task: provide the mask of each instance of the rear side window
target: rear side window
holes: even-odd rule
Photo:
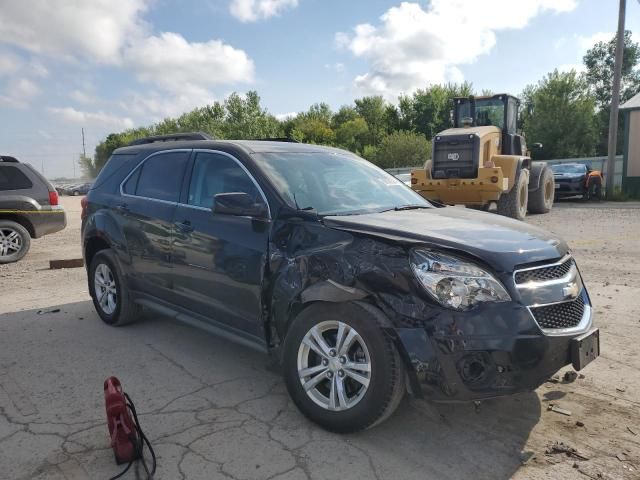
[[[93,189],[97,188],[107,181],[118,172],[122,171],[120,178],[120,181],[132,167],[130,165],[128,169],[123,167],[136,158],[137,154],[113,154],[107,161],[97,177],[93,185]]]
[[[124,188],[125,193],[133,194],[130,192],[135,191],[134,195],[155,199],[173,202],[177,202],[179,199],[182,182],[188,158],[189,152],[168,152],[152,156],[146,160],[138,170],[140,173],[134,172],[125,185]]]
[[[32,188],[33,185],[29,178],[15,166],[2,166],[0,169],[0,191],[27,189]]]

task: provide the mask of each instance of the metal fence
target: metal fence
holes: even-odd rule
[[[590,157],[588,158],[556,159],[545,161],[549,164],[568,163],[581,163],[589,165],[592,169],[601,171],[606,175],[608,174],[606,167],[607,157]],[[614,183],[615,187],[620,187],[622,183],[623,165],[623,156],[619,154],[616,158],[614,174],[615,174]],[[421,167],[404,167],[402,168],[396,168],[386,169],[386,171],[394,175],[403,174],[408,174],[412,170]]]

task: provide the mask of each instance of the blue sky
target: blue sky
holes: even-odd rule
[[[85,129],[88,154],[107,133],[150,123],[224,97],[230,93],[257,89],[268,111],[280,115],[306,110],[312,103],[324,101],[336,108],[366,94],[382,94],[392,102],[400,94],[443,81],[471,81],[477,90],[488,89],[518,94],[527,83],[534,83],[554,68],[580,67],[582,54],[597,40],[611,38],[617,23],[617,0],[438,0],[407,2],[375,0],[50,0],[0,0],[0,152],[14,155],[44,170],[48,177],[72,175],[75,161],[82,148],[81,127]],[[629,0],[626,25],[640,42],[640,3]]]

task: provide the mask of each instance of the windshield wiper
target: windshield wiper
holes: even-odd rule
[[[399,211],[408,210],[421,209],[425,209],[432,208],[427,206],[421,205],[404,205],[402,206],[398,206],[391,208],[383,210],[380,213],[391,211]]]

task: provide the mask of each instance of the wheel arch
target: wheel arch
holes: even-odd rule
[[[25,228],[28,232],[31,238],[36,238],[36,234],[35,229],[31,221],[23,216],[17,214],[5,213],[0,213],[0,220],[12,221],[19,224]]]

